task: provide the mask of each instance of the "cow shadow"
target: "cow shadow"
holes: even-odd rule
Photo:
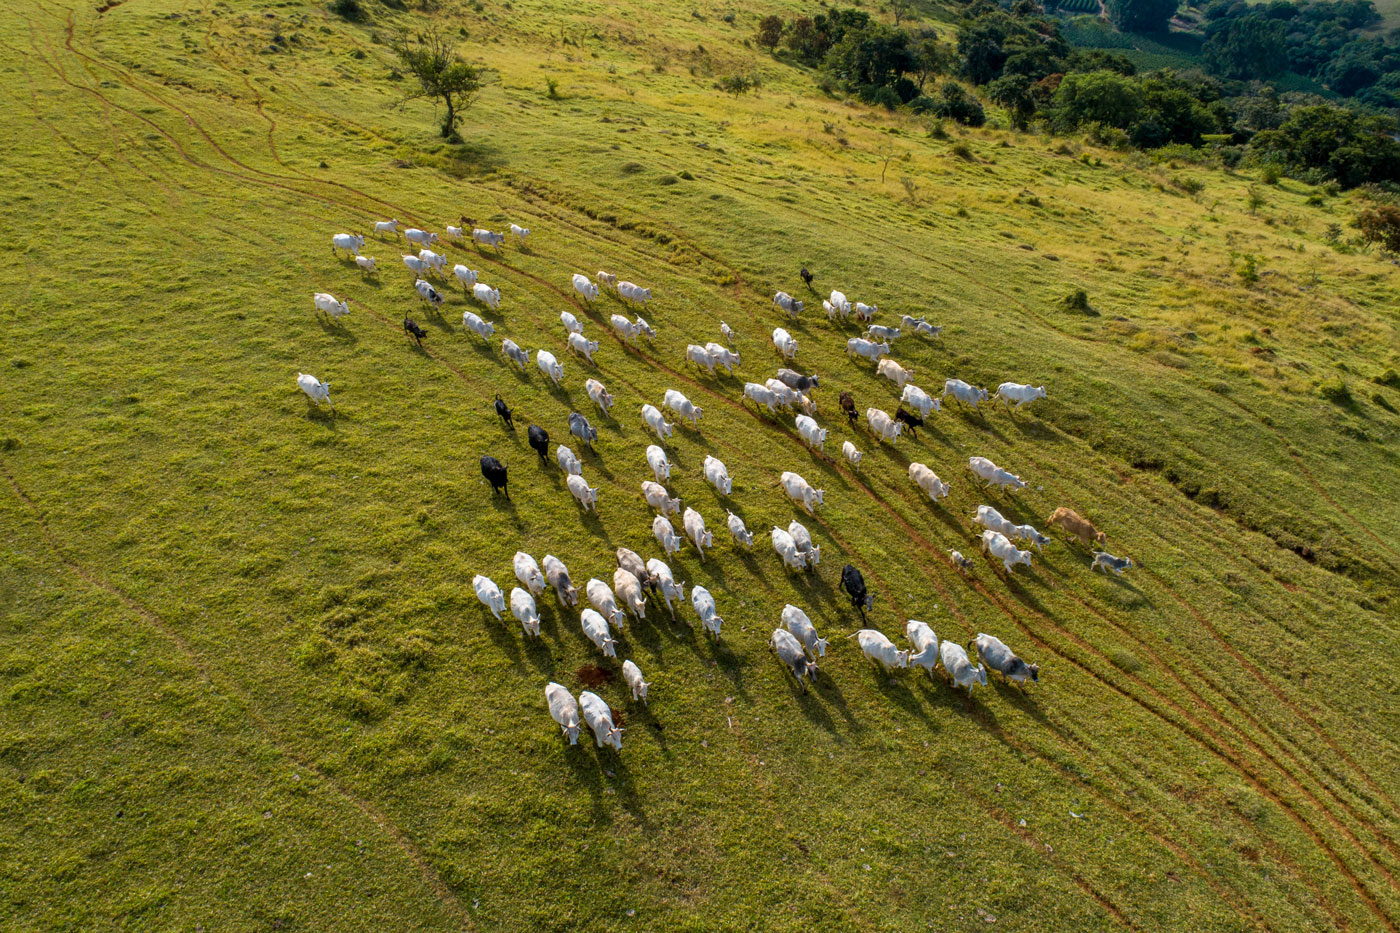
[[[1038,419],[1031,419],[1023,420],[1012,415],[1012,422],[1018,429],[1023,438],[1030,440],[1062,443],[1067,439],[1061,434],[1053,430]]]
[[[333,432],[338,431],[338,423],[340,419],[350,416],[338,414],[332,410],[315,404],[308,399],[306,415],[307,420],[317,423],[324,427],[328,428]]]
[[[481,610],[480,614],[486,633],[498,650],[507,657],[513,666],[519,667],[521,663],[521,651],[517,640],[506,625],[506,620],[515,625],[515,619],[508,614],[508,610],[502,613],[502,621],[498,622],[484,607],[478,606]]]
[[[316,319],[324,335],[335,337],[343,342],[353,346],[359,343],[359,337],[341,322],[337,320],[333,320],[326,316],[318,314]]]
[[[498,512],[507,513],[513,516],[517,513],[516,507],[514,503],[505,493],[497,494],[493,491],[490,497],[490,505]]]
[[[847,729],[853,733],[859,733],[865,731],[866,727],[852,714],[838,683],[828,672],[827,674],[819,674],[818,679],[812,688],[822,699],[831,705],[842,717],[846,724]],[[827,663],[829,657],[819,659],[819,664]]]

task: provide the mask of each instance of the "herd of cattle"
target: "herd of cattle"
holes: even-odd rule
[[[888,356],[892,342],[906,333],[941,339],[942,328],[905,314],[899,327],[872,324],[878,309],[834,291],[821,304],[830,319],[853,317],[868,324],[865,337],[847,341],[847,354],[869,360],[902,394],[895,414],[871,407],[864,414],[876,444],[896,444],[905,427],[913,434],[947,398],[973,408],[992,397],[987,390],[950,377],[935,397],[913,383],[916,373]],[[959,688],[986,684],[988,668],[1021,685],[1038,680],[1039,666],[1025,662],[995,636],[982,633],[968,643],[983,666],[974,666],[963,644],[939,639],[925,622],[909,619],[904,633],[911,647],[902,651],[880,631],[864,627],[853,634],[865,656],[884,670],[922,666],[931,675],[940,663],[951,683]],[[590,605],[579,612],[582,631],[606,658],[616,658],[614,632],[645,616],[650,596],[661,600],[673,621],[687,591],[663,559],[648,559],[619,547],[611,585],[592,577],[583,589]],[[645,449],[651,478],[641,483],[642,496],[655,513],[652,534],[667,559],[691,544],[702,562],[714,539],[702,515],[668,492],[671,470],[665,447],[676,422],[685,420],[698,429],[704,412],[680,392],[669,388],[659,408],[644,403],[640,414],[658,441]],[[507,607],[529,636],[540,637],[539,597],[551,586],[562,609],[576,610],[581,600],[565,563],[550,553],[540,563],[523,551],[515,553],[513,568],[518,582],[507,598],[492,578],[478,574],[472,580],[477,599],[500,621]],[[775,415],[780,409],[794,416],[796,433],[807,448],[823,452],[828,431],[819,425],[812,396],[820,378],[784,367],[764,383],[745,382],[742,399]],[[800,607],[786,605],[768,644],[805,694],[829,645]],[[620,750],[622,732],[608,703],[586,690],[576,700],[566,687],[552,681],[544,688],[549,711],[572,745],[577,743],[581,714],[598,743]],[[983,527],[981,550],[1011,573],[1018,563],[1030,566],[1032,554],[1014,542],[1027,542],[1039,552],[1051,540],[1030,524],[1015,524],[990,505],[980,505],[972,520]],[[620,339],[635,346],[641,336],[653,341],[656,331],[634,310],[651,300],[651,291],[600,270],[596,282],[574,272],[571,287],[587,308],[600,297],[600,284],[633,309],[634,317],[612,313],[609,323]],[[420,249],[402,256],[420,299],[437,309],[445,300],[430,278],[446,279],[446,256],[433,250],[440,236],[390,220],[375,223],[376,235],[403,236]],[[807,529],[797,520],[771,530],[771,545],[786,569],[815,570],[822,555]],[[731,374],[742,363],[733,328],[720,321],[723,343],[688,344],[684,359],[713,375],[720,366]],[[554,454],[569,491],[583,510],[597,512],[598,489],[587,485],[578,453],[558,443]],[[824,492],[795,472],[784,471],[778,479],[784,494],[811,516],[824,503]],[[1047,519],[1089,548],[1106,543],[1106,535],[1072,510],[1061,507]],[[451,272],[474,302],[494,312],[501,304],[500,290],[482,282],[478,271],[456,263]],[[983,456],[973,456],[967,467],[987,487],[1016,491],[1027,482]],[[697,584],[690,589],[689,603],[705,631],[718,641],[723,621],[711,591]],[[600,343],[586,338],[579,318],[567,310],[560,314],[567,350],[591,363]],[[461,226],[446,226],[450,240],[500,250],[507,235],[476,226],[464,216]],[[849,562],[842,568],[841,585],[863,620],[873,601],[859,570]],[[343,250],[364,274],[377,274],[376,259],[363,255],[364,234],[336,234],[331,251]],[[909,465],[909,479],[934,502],[948,495],[950,486],[923,462]],[[993,397],[1016,409],[1045,396],[1045,388],[1006,382],[997,387]],[[488,454],[481,457],[481,471],[495,494],[509,495],[507,466]],[[703,476],[724,498],[732,494],[732,481],[722,460],[706,455]],[[646,704],[649,685],[637,664],[627,658],[621,668],[634,700]],[[314,403],[331,406],[329,383],[299,372],[296,383]],[[568,414],[569,432],[591,451],[598,432],[583,413]],[[535,365],[556,387],[563,382],[563,366],[552,352],[537,349]],[[772,332],[772,343],[785,363],[796,363],[798,341],[780,326]],[[598,379],[588,378],[584,391],[607,419],[615,399]],[[314,307],[333,321],[349,313],[349,302],[317,292]],[[463,330],[490,342],[495,325],[469,309],[463,312]],[[735,546],[751,550],[755,536],[731,510],[725,523]],[[1134,562],[1094,549],[1092,568],[1121,573]],[[508,362],[527,372],[531,353],[506,337],[501,348]],[[544,428],[531,424],[527,441],[547,466],[550,437]],[[802,313],[805,303],[780,290],[772,302],[794,319]],[[405,313],[402,329],[421,346],[426,331]],[[852,394],[841,392],[839,406],[853,426],[858,416]],[[856,469],[864,455],[851,441],[844,441],[841,455]],[[496,414],[513,430],[513,412],[499,394],[494,401]],[[972,570],[973,562],[954,549],[949,553],[961,572]],[[512,223],[509,232],[523,247],[531,231]],[[810,289],[813,276],[804,267],[800,275]],[[670,519],[680,515],[680,532]]]

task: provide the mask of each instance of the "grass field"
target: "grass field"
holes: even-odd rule
[[[1287,180],[1248,213],[1247,178],[991,129],[935,138],[924,123],[821,97],[810,76],[745,48],[763,6],[573,5],[535,0],[436,10],[493,76],[453,147],[436,140],[431,106],[400,107],[383,36],[428,15],[367,3],[371,21],[352,25],[302,2],[128,0],[101,11],[56,0],[16,0],[0,18],[7,213],[2,264],[0,674],[0,928],[23,930],[653,929],[1395,930],[1400,921],[1398,386],[1376,380],[1400,366],[1393,264],[1328,246],[1328,225],[1347,225],[1355,206]],[[705,408],[699,430],[676,426],[671,487],[716,531],[713,554],[672,559],[677,577],[712,590],[726,623],[719,644],[655,614],[619,638],[653,683],[649,709],[631,702],[619,677],[596,688],[627,720],[622,755],[565,746],[542,701],[550,678],[576,690],[599,656],[549,594],[538,642],[483,612],[469,581],[484,572],[509,589],[515,550],[563,557],[581,589],[625,545],[653,557],[640,406],[671,386]],[[942,343],[901,337],[893,352],[930,389],[947,377],[1046,384],[1049,396],[1019,415],[949,410],[893,449],[844,424],[835,396],[893,410],[898,393],[842,352],[857,328],[808,312],[794,325],[802,367],[816,371],[828,452],[851,438],[867,455],[859,471],[805,450],[790,425],[739,405],[742,383],[773,374],[774,290],[799,291],[802,262],[826,289],[947,325]],[[460,289],[437,316],[421,308],[390,239],[366,244],[384,271],[373,281],[328,252],[329,236],[390,216],[438,230],[461,215],[533,230],[528,249],[446,249],[503,292],[496,333],[563,360],[564,388],[507,369],[498,346],[462,335]],[[860,566],[877,597],[870,623],[896,638],[913,617],[958,643],[991,631],[1044,669],[1029,693],[994,682],[969,697],[912,672],[878,676],[846,637],[860,625],[836,585],[844,561]],[[1140,568],[1108,579],[1061,537],[1008,578],[983,560],[963,578],[945,552],[976,552],[970,516],[982,501],[1037,526],[1059,504],[1089,515]],[[586,516],[524,443],[529,422],[563,439],[571,407],[593,416],[601,437],[583,472],[600,490],[599,517]],[[606,328],[614,299],[579,308],[568,275],[600,268],[652,287],[655,346],[623,347]],[[773,486],[789,468],[826,490],[809,526],[824,552],[817,575],[785,573],[766,534],[797,515]],[[785,602],[802,606],[832,643],[818,688],[801,696],[765,647]],[[740,331],[740,372],[711,378],[681,364],[685,344],[717,339],[721,318]],[[1030,481],[1010,499],[979,491],[964,465],[981,453]],[[595,368],[565,353],[558,313],[571,309],[601,344]],[[294,384],[298,370],[330,380],[337,415],[312,410]],[[927,462],[954,488],[934,506],[907,479],[909,461]],[[476,466],[488,451],[510,464],[512,500],[493,499]],[[727,461],[736,488],[722,499],[698,475],[706,452]],[[712,88],[719,76],[759,68],[763,88],[737,100]],[[317,321],[312,291],[352,299],[343,327]],[[616,419],[599,419],[582,386],[592,374],[617,395]],[[743,516],[759,545],[740,554],[723,533],[726,507]],[[516,408],[517,431],[504,431],[487,404],[498,391]],[[399,330],[405,310],[428,327],[422,351]],[[1083,288],[1089,312],[1062,302]]]

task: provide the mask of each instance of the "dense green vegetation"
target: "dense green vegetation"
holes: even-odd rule
[[[607,5],[361,2],[350,19],[321,0],[18,1],[0,19],[5,261],[0,270],[0,843],[0,928],[20,930],[1104,930],[1385,930],[1400,924],[1400,641],[1400,343],[1395,266],[1365,239],[1392,224],[1383,191],[1349,191],[1215,165],[1193,150],[1126,151],[1090,138],[1015,131],[987,93],[941,71],[906,105],[873,108],[752,42],[769,3],[713,10],[642,0]],[[515,550],[562,556],[578,581],[609,576],[620,545],[653,557],[640,407],[675,386],[706,410],[669,442],[674,492],[705,515],[717,544],[702,562],[688,547],[670,565],[713,592],[726,622],[718,644],[653,608],[618,639],[654,683],[640,706],[554,597],[542,597],[543,639],[491,619],[471,594],[476,572],[509,586]],[[882,324],[909,312],[945,326],[941,341],[901,336],[894,352],[934,392],[944,377],[1046,384],[1048,396],[1018,413],[947,406],[913,437],[883,447],[837,413],[838,392],[892,411],[899,392],[843,350],[860,329],[817,310],[829,288],[879,305]],[[495,230],[515,221],[534,233],[498,254],[447,241],[441,250],[502,290],[492,343],[464,335],[459,320],[472,304],[453,283],[439,314],[416,298],[396,238],[369,236],[377,277],[329,254],[329,235],[390,217],[438,230],[466,215]],[[918,672],[877,675],[846,638],[860,623],[836,588],[845,561],[860,566],[877,597],[869,622],[896,639],[912,617],[956,643],[992,631],[1043,669],[1027,693],[996,680],[970,697]],[[1061,535],[1008,577],[977,554],[973,510],[984,501],[1037,526],[1061,504],[1087,514],[1138,567],[1110,578]],[[391,46],[395,35],[441,27],[483,82],[453,141]],[[799,369],[817,371],[826,456],[801,445],[790,421],[740,405],[741,386],[781,365],[766,336],[781,323],[799,340]],[[584,515],[524,441],[530,422],[561,438],[571,409],[589,414],[601,435],[583,470],[601,490],[598,515]],[[599,691],[627,726],[622,755],[565,746],[540,693],[547,680]],[[569,275],[601,268],[651,287],[656,342],[625,346],[607,327],[617,299],[574,300]],[[802,606],[832,643],[811,693],[798,693],[764,644],[786,602]],[[798,517],[824,549],[817,574],[785,573],[762,535]],[[739,331],[740,368],[712,376],[682,363],[686,344],[718,339],[721,319]],[[953,86],[982,103],[988,125],[976,129],[910,111],[914,100],[955,100]],[[1005,497],[982,491],[964,467],[978,453],[1025,475],[1029,487]],[[563,387],[507,367],[500,338],[561,358]],[[774,481],[793,468],[826,489],[814,519],[781,500]],[[562,310],[602,343],[593,367],[564,351]],[[476,466],[488,451],[510,463],[511,501],[492,497]],[[909,463],[926,462],[954,486],[936,505],[909,482]],[[299,370],[330,381],[337,414],[312,408],[293,382]],[[736,489],[720,497],[697,474],[707,452],[727,461]],[[727,508],[743,516],[761,546],[740,552],[722,531]],[[352,303],[338,325],[314,314],[310,295],[324,289]],[[592,376],[618,396],[614,418],[601,417],[583,391]],[[795,323],[771,304],[779,287],[811,302]],[[514,433],[489,408],[498,392],[517,410]],[[833,455],[848,439],[866,454],[858,470]],[[421,351],[401,330],[408,314],[429,332]],[[965,577],[946,553],[956,547],[975,561]]]

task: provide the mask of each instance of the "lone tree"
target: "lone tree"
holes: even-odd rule
[[[402,62],[404,69],[418,80],[420,89],[405,96],[399,104],[417,99],[430,98],[444,106],[446,111],[441,126],[441,136],[453,140],[462,113],[472,105],[481,86],[480,74],[476,68],[461,60],[451,39],[438,28],[411,35],[405,30],[391,41],[390,46]]]

